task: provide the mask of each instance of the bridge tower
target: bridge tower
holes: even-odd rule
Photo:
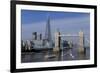
[[[54,47],[53,51],[56,52],[60,51],[60,40],[61,42],[60,32],[55,32],[55,49]]]
[[[84,45],[84,34],[81,30],[79,33],[79,47],[78,52],[80,53],[84,53],[85,52]]]

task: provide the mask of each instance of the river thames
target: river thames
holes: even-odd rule
[[[78,53],[78,49],[77,48],[74,48],[70,49],[65,49],[60,51],[56,53],[53,52],[53,50],[44,51],[36,52],[22,52],[21,55],[21,63],[35,62],[44,62],[57,61],[65,61],[78,60],[86,60],[90,59],[90,48],[85,48],[85,53],[84,54],[82,53]]]

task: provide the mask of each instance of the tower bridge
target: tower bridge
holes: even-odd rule
[[[60,46],[61,40],[61,38],[64,37],[74,37],[72,36],[77,37],[79,37],[79,44],[78,42],[79,46],[78,51],[80,53],[84,53],[85,52],[84,45],[84,34],[81,30],[79,33],[80,34],[61,34],[60,32],[56,32],[55,35],[55,48],[52,50],[57,51],[61,50],[60,49],[61,44]]]

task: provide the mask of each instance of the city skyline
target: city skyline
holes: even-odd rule
[[[68,34],[72,33],[71,34],[75,33],[79,34],[78,33],[81,29],[87,36],[88,34],[88,39],[90,35],[90,14],[88,13],[82,13],[76,12],[78,13],[74,12],[58,12],[46,11],[42,11],[26,10],[21,10],[21,16],[22,32],[22,40],[28,40],[32,39],[32,32],[35,32],[43,34],[43,38],[45,35],[46,26],[47,20],[47,15],[49,14],[50,19],[51,33],[51,34],[54,39],[54,34],[57,29],[60,29],[58,30],[62,33],[60,34]]]

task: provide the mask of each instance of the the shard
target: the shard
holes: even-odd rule
[[[47,19],[46,27],[45,34],[46,45],[48,45],[48,49],[50,47],[52,47],[52,42],[51,31],[50,22],[50,18],[48,14]]]

